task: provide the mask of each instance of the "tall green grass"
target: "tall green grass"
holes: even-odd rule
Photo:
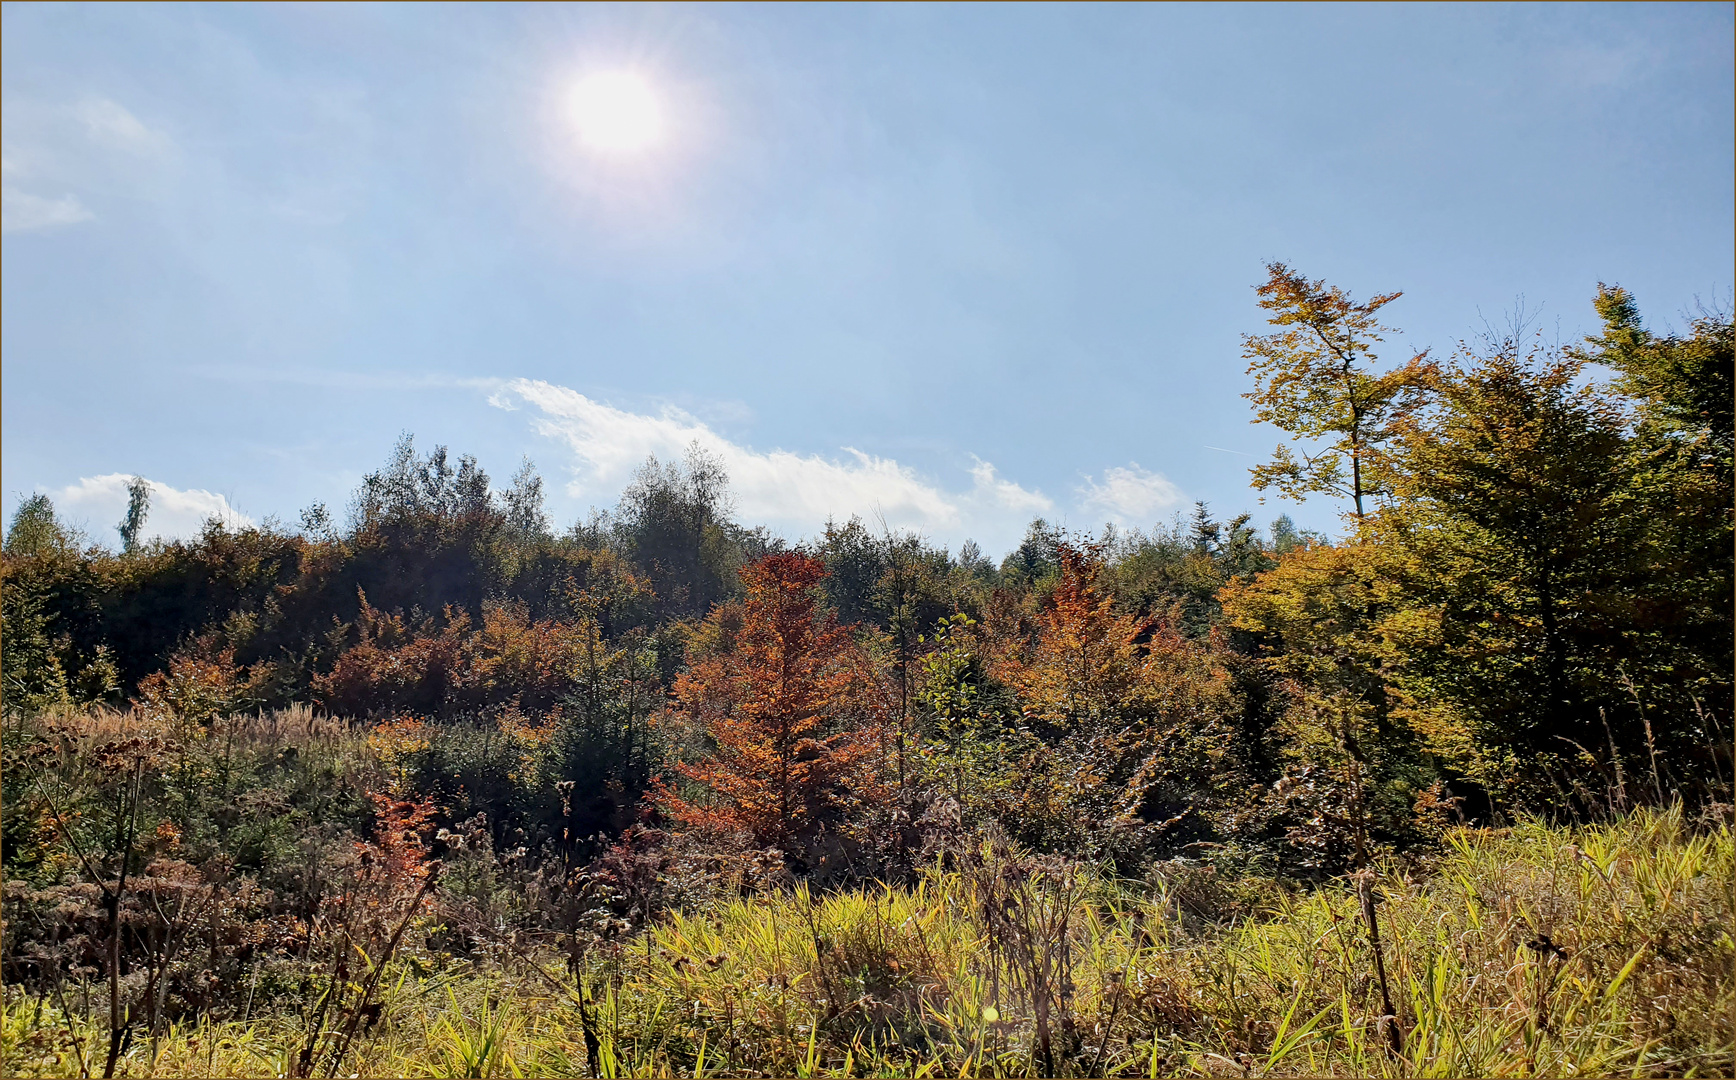
[[[381,1022],[358,1041],[339,1075],[408,1076],[1059,1075],[1726,1076],[1736,1072],[1735,863],[1729,826],[1693,829],[1674,811],[1642,812],[1610,825],[1457,831],[1431,865],[1386,865],[1375,887],[1403,1049],[1394,1053],[1385,1035],[1354,887],[1345,883],[1294,895],[1274,890],[1263,911],[1210,927],[1180,917],[1178,897],[1160,883],[1137,888],[1053,864],[1013,861],[937,866],[913,887],[751,896],[668,917],[636,936],[591,951],[577,978],[560,965],[449,966],[439,973],[408,958],[387,996]],[[288,1021],[270,1018],[179,1028],[130,1048],[122,1064],[127,1076],[282,1075],[307,1034]],[[77,1075],[105,1034],[48,1001],[10,997],[0,1018],[0,1072],[10,1075]]]

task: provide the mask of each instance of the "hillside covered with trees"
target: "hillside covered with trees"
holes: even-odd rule
[[[402,441],[341,508],[309,507],[298,526],[209,527],[191,541],[142,542],[149,490],[137,485],[116,552],[68,529],[42,494],[17,510],[0,559],[4,688],[5,1070],[10,1073],[518,1074],[1131,1073],[1621,1071],[1677,1075],[1729,1070],[1736,966],[1730,919],[1736,454],[1730,313],[1701,311],[1676,332],[1648,329],[1633,295],[1599,288],[1600,336],[1564,345],[1517,326],[1443,354],[1385,355],[1387,294],[1362,301],[1275,263],[1257,294],[1269,328],[1245,339],[1253,414],[1287,439],[1251,479],[1266,496],[1340,500],[1344,529],[1328,537],[1203,506],[1149,530],[1065,531],[1039,519],[1001,562],[853,518],[797,540],[734,519],[727,475],[697,447],[681,462],[646,461],[614,510],[557,528],[529,462],[500,486],[472,459]]]

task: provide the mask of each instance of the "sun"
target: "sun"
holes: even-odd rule
[[[615,154],[633,153],[649,149],[661,141],[664,133],[663,113],[657,97],[643,78],[630,72],[603,72],[586,76],[574,86],[569,97],[570,114],[582,142],[593,150]]]

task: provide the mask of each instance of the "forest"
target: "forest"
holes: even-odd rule
[[[1001,561],[858,517],[795,540],[736,520],[726,471],[695,445],[681,461],[645,461],[613,509],[558,527],[531,462],[499,485],[474,458],[402,439],[343,505],[171,542],[146,540],[150,488],[138,480],[115,546],[70,528],[40,493],[15,511],[0,560],[4,694],[0,834],[4,886],[0,1071],[7,1075],[523,1076],[534,1075],[1729,1075],[1736,1067],[1736,861],[1732,840],[1736,403],[1731,312],[1698,308],[1672,329],[1618,285],[1597,288],[1595,337],[1552,341],[1522,319],[1440,353],[1392,356],[1386,306],[1272,263],[1244,340],[1250,417],[1283,435],[1249,497],[1335,500],[1344,524],[1331,536],[1203,505],[1146,529],[1068,530],[1039,519]]]

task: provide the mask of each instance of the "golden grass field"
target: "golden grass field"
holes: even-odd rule
[[[1642,811],[1606,825],[1557,829],[1540,823],[1450,833],[1433,861],[1383,867],[1375,887],[1402,1048],[1394,1050],[1378,1010],[1355,888],[1343,883],[1304,893],[1215,881],[1200,873],[1136,884],[1108,881],[1064,864],[981,852],[930,871],[913,887],[810,893],[804,888],[715,902],[590,951],[577,978],[562,961],[509,949],[485,966],[407,949],[390,965],[380,1020],[361,1035],[338,1067],[338,1076],[944,1076],[989,1075],[1728,1076],[1735,1073],[1736,945],[1732,935],[1736,864],[1728,825],[1691,829],[1678,811]],[[308,1034],[293,1021],[267,1017],[170,1029],[129,1046],[116,1073],[129,1076],[287,1076]],[[102,1025],[71,1021],[50,1001],[13,995],[5,1002],[0,1073],[71,1076],[101,1066]],[[1240,897],[1228,924],[1199,918],[1200,896],[1217,889]]]

